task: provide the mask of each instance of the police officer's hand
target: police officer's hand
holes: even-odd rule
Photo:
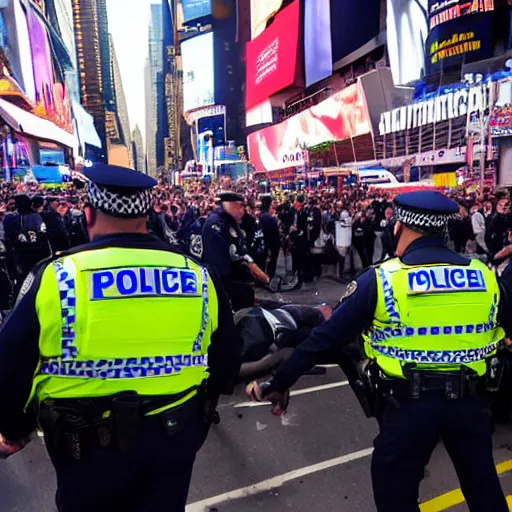
[[[272,414],[279,416],[285,412],[289,403],[289,392],[282,393],[275,391],[271,391],[271,382],[264,382],[260,384],[256,381],[253,381],[246,387],[246,391],[251,400],[260,402],[267,401],[273,403]]]
[[[0,459],[6,459],[12,455],[20,451],[28,444],[28,440],[14,441],[7,441],[0,433]]]
[[[250,271],[252,276],[257,280],[262,282],[265,284],[269,284],[270,280],[269,276],[264,272],[254,263],[248,263],[248,267]]]

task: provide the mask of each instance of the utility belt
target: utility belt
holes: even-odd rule
[[[470,397],[485,397],[498,390],[503,372],[502,360],[498,357],[494,357],[487,360],[488,370],[485,376],[480,377],[468,367],[462,367],[458,370],[453,372],[437,372],[429,370],[419,370],[412,367],[404,366],[405,379],[393,379],[386,376],[374,361],[367,361],[363,364],[356,367],[349,381],[367,417],[379,417],[387,404],[398,408],[402,402],[410,400],[417,400],[433,394],[444,396],[447,400],[458,400]]]
[[[400,402],[408,400],[418,400],[430,394],[434,393],[442,395],[449,400],[458,400],[470,397],[476,397],[482,389],[482,380],[473,372],[465,367],[461,367],[460,371],[450,372],[439,372],[415,370],[403,370],[407,380],[401,379],[391,379],[381,378],[380,382],[380,386],[382,397],[394,405],[399,405]]]
[[[49,450],[59,454],[64,454],[76,460],[83,460],[94,449],[100,448],[117,450],[123,453],[129,453],[139,440],[143,421],[159,421],[168,437],[172,437],[184,430],[190,422],[198,418],[204,419],[205,423],[218,423],[218,416],[215,410],[216,401],[206,400],[206,389],[205,384],[200,387],[194,387],[174,395],[143,397],[132,391],[120,393],[109,397],[78,399],[68,399],[46,400],[40,404],[39,420],[46,436]],[[146,416],[152,412],[180,401],[197,389],[198,395],[175,407],[151,416]]]

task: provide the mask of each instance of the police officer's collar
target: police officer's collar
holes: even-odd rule
[[[444,241],[440,236],[432,235],[426,235],[417,239],[410,244],[404,252],[400,259],[403,263],[407,265],[440,264],[444,263],[462,265],[469,265],[471,260],[449,249],[446,245]]]
[[[107,241],[111,239],[120,240],[144,239],[148,239],[152,240],[156,238],[148,233],[128,233],[125,232],[121,233],[116,233],[104,235],[99,235],[94,237],[91,242],[98,242]]]

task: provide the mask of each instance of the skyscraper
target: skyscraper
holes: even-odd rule
[[[101,66],[97,7],[96,0],[73,0],[73,16],[78,67],[80,83],[80,101],[87,112],[93,116],[96,129],[101,141],[103,148],[96,152],[96,160],[101,161],[106,161],[106,120],[103,93]]]
[[[151,69],[149,59],[147,57],[144,68],[145,94],[145,147],[146,165],[147,173],[151,175],[156,175],[156,148],[155,144],[156,124],[152,107],[152,90]]]
[[[127,147],[130,157],[131,163],[133,166],[133,160],[131,152],[131,135],[128,111],[120,70],[114,45],[111,34],[109,34],[109,40],[111,64],[111,71],[113,79],[115,102],[115,110],[116,110],[119,127],[119,142]]]
[[[146,172],[145,165],[144,149],[143,144],[142,133],[137,123],[131,137],[132,141],[132,152],[134,164],[134,169],[142,172]]]
[[[178,68],[176,64],[175,29],[174,19],[175,13],[175,0],[162,0],[163,10],[163,54],[164,84],[165,88],[164,92],[166,116],[162,125],[163,136],[167,138],[167,146],[165,152],[165,157],[164,165],[167,170],[180,168],[180,158],[181,154],[180,141],[180,123],[182,117],[180,113],[180,94],[179,85],[181,81],[178,75]]]
[[[97,5],[98,27],[99,43],[102,77],[103,97],[106,111],[115,111],[115,95],[113,79],[111,66],[110,43],[108,27],[108,17],[107,13],[106,0],[95,0]]]
[[[66,68],[63,70],[66,84],[70,98],[76,102],[80,102],[80,86],[75,38],[72,0],[52,0],[54,1],[46,4],[48,17],[53,28],[56,30],[65,46],[71,60],[72,68]]]
[[[163,137],[160,136],[161,131],[158,127],[159,120],[164,116],[158,110],[164,108],[165,103],[157,97],[163,89],[163,60],[162,49],[163,39],[162,8],[161,4],[150,4],[150,21],[148,35],[148,60],[146,73],[146,149],[148,165],[150,174],[155,174],[159,163],[157,160],[157,144],[159,147],[158,154],[163,156]]]

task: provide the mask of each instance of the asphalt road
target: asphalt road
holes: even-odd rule
[[[233,397],[226,398],[220,405],[221,423],[213,428],[197,460],[192,481],[187,512],[281,512],[288,510],[295,512],[371,512],[375,510],[372,499],[370,476],[371,442],[377,431],[375,421],[365,418],[340,369],[332,366],[322,375],[304,376],[293,390],[299,393],[292,397],[288,413],[282,418],[273,417],[267,405],[250,406],[241,387]],[[24,451],[0,464],[0,512],[54,512],[53,498],[55,486],[54,474],[40,439],[36,437]],[[443,448],[439,446],[433,456],[421,489],[422,512],[467,511],[459,494],[453,492],[433,503],[429,501],[458,487],[456,476]],[[281,296],[283,301],[316,304],[323,302],[334,303],[343,293],[344,287],[330,280],[324,280],[308,290]],[[512,460],[511,426],[498,429],[495,438],[495,456],[497,464]],[[512,462],[500,465],[504,488],[512,495]]]

